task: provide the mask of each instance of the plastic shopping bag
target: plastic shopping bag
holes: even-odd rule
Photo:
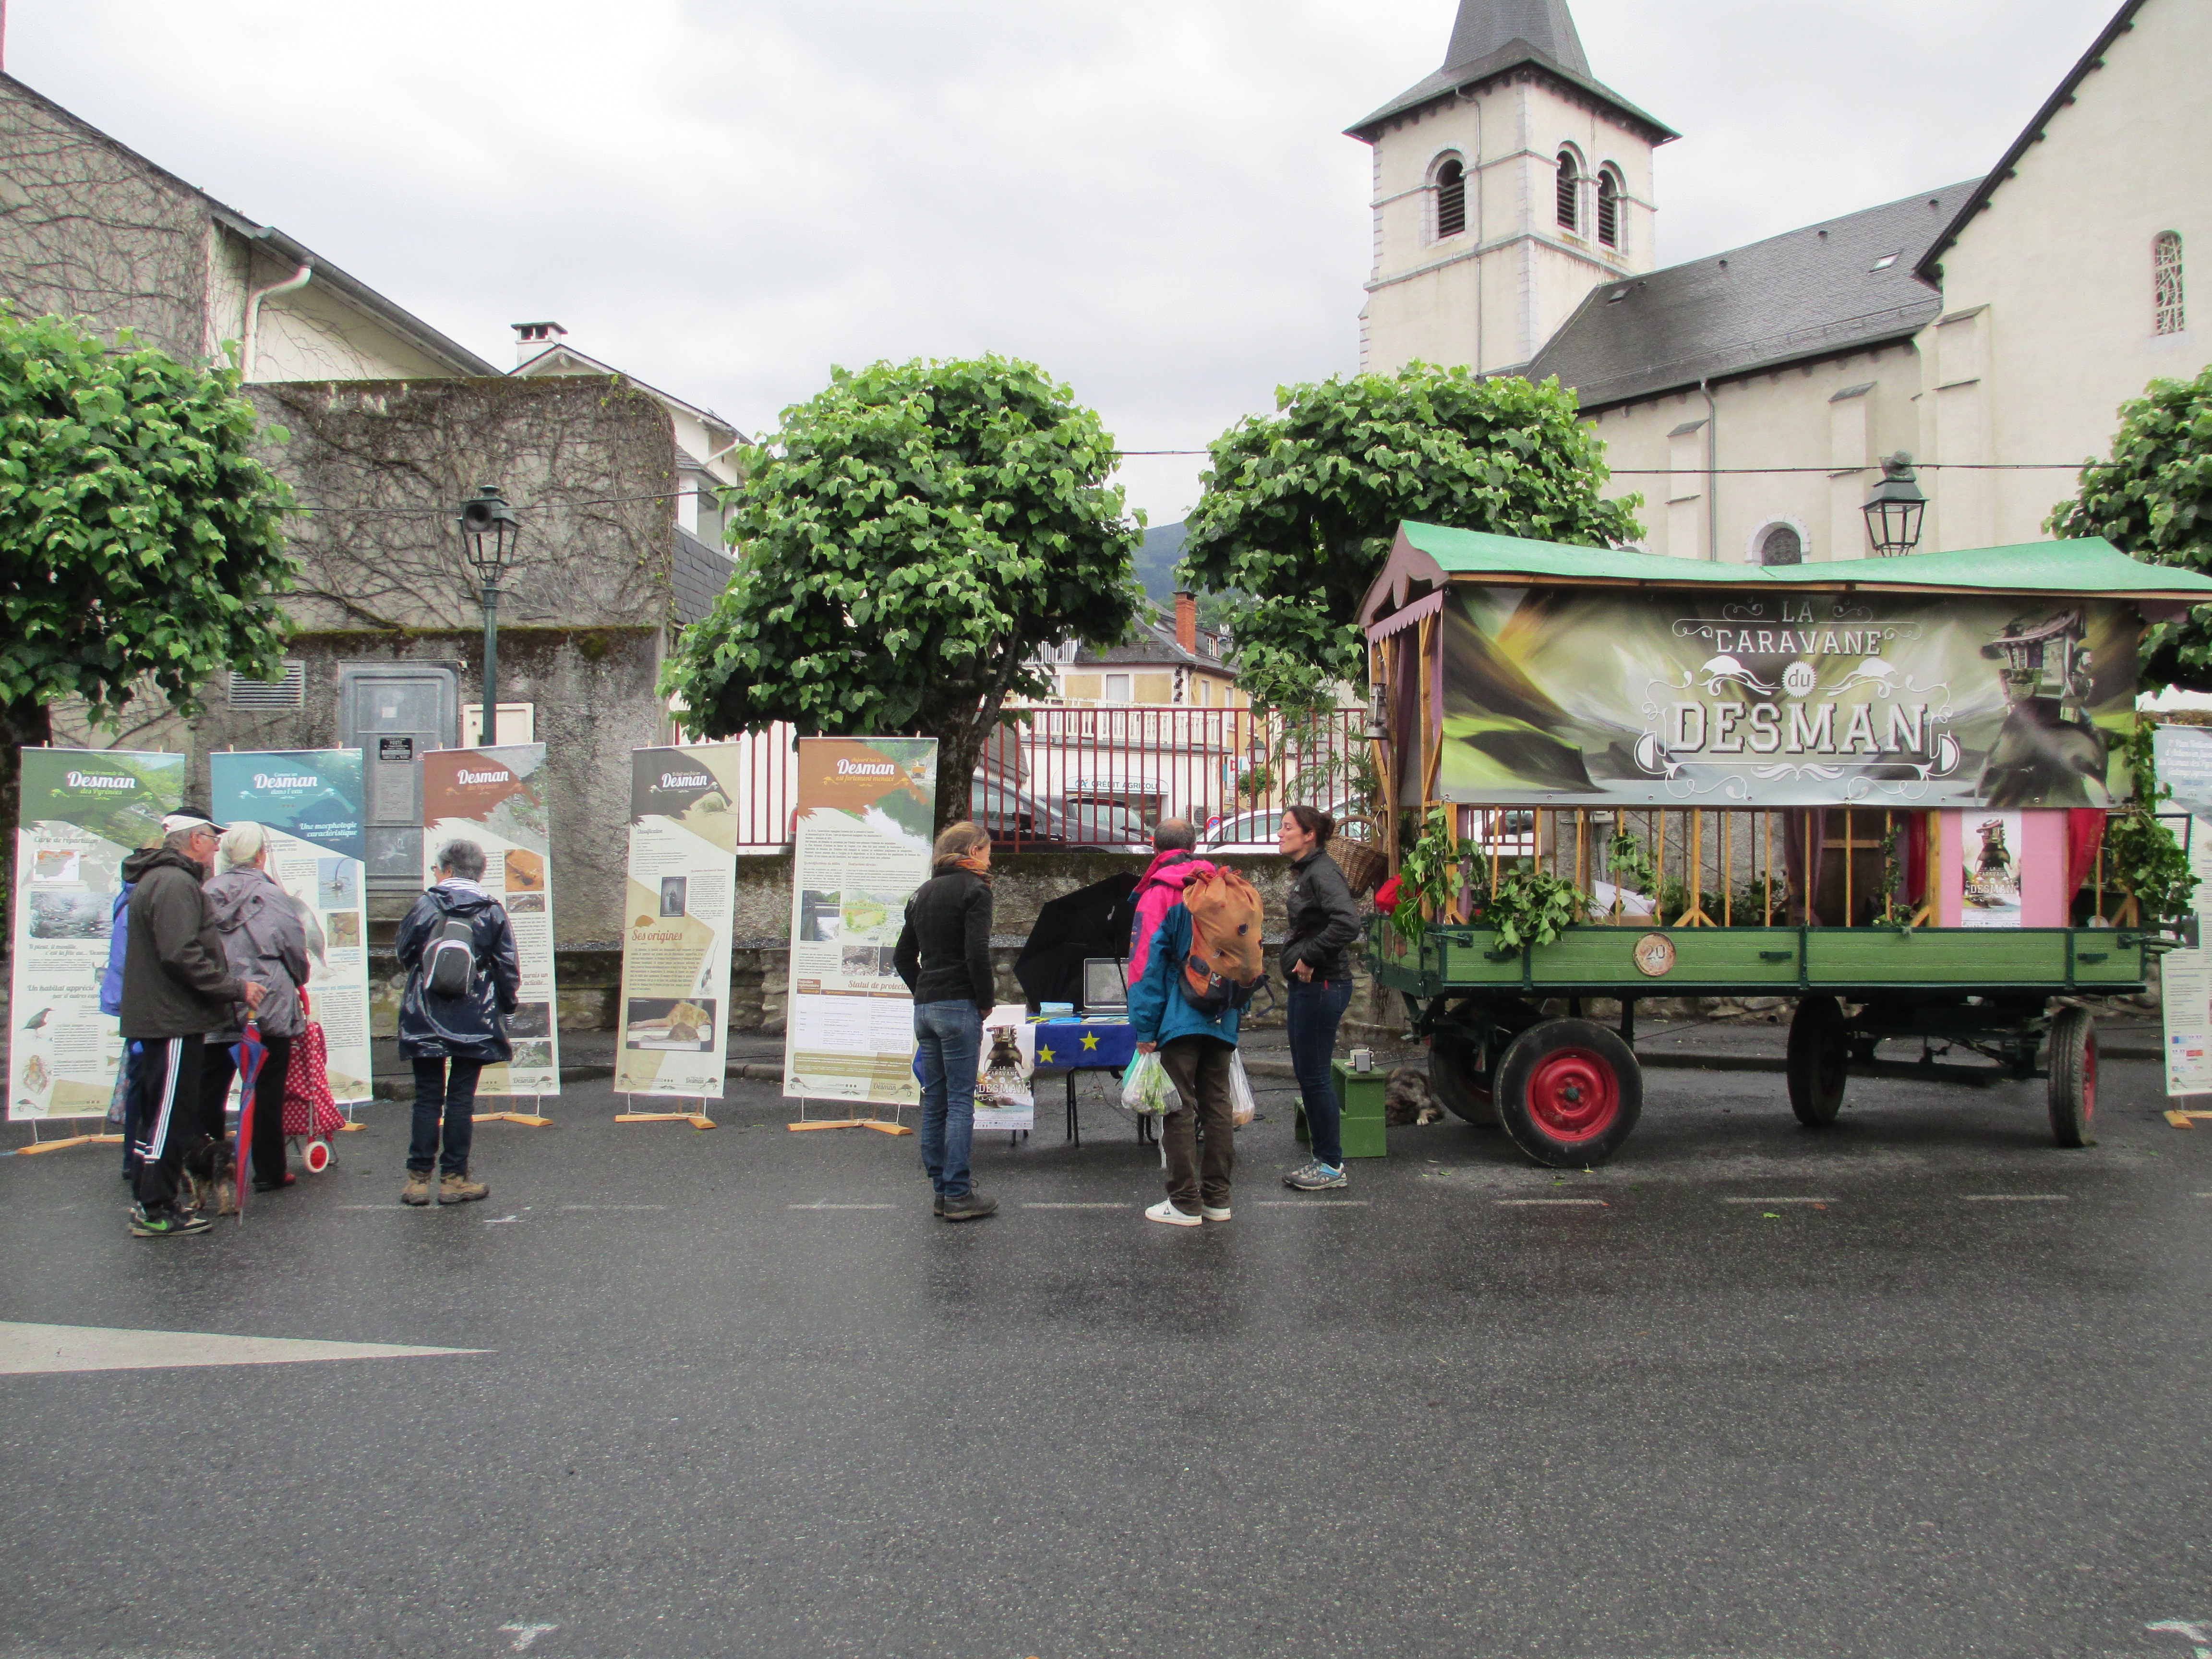
[[[1180,1107],[1180,1096],[1156,1052],[1138,1054],[1123,1073],[1121,1097],[1122,1109],[1135,1115],[1164,1115]]]
[[[1251,1124],[1256,1117],[1256,1103],[1239,1052],[1232,1051],[1231,1087],[1234,1127],[1240,1129]]]

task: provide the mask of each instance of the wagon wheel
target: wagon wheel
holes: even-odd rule
[[[1441,1104],[1468,1122],[1494,1127],[1500,1122],[1492,1090],[1480,1076],[1476,1065],[1477,1045],[1461,1032],[1439,1030],[1431,1039],[1428,1073],[1431,1093]]]
[[[2094,1145],[2097,1085],[2098,1055],[2094,1018],[2086,1009],[2070,1006],[2062,1010],[2052,1022],[2049,1041],[2048,1097],[2050,1118],[2055,1143],[2063,1148],[2079,1148]]]
[[[1632,1133],[1641,1110],[1641,1072],[1634,1054],[1613,1030],[1589,1021],[1569,1018],[1545,1021],[1525,1030],[1508,1046],[1497,1070],[1495,1096],[1500,1122],[1516,1146],[1538,1163],[1553,1166],[1589,1166],[1607,1160]]]
[[[1845,1097],[1849,1057],[1848,1033],[1840,1004],[1833,995],[1816,994],[1800,998],[1788,1033],[1786,1066],[1788,1095],[1795,1115],[1806,1127],[1824,1127],[1833,1124]]]

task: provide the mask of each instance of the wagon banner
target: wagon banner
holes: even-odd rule
[[[787,1097],[904,1105],[918,1104],[911,1000],[892,961],[907,900],[929,874],[938,760],[935,738],[822,738],[799,739],[793,902],[784,1093]]]
[[[1995,596],[1503,587],[1454,591],[1442,612],[1441,799],[1492,805],[1791,807],[1853,803],[1916,808],[2032,808],[2106,805],[2132,793],[2123,744],[2136,698],[2139,615],[2124,602]]]
[[[738,816],[735,810],[747,750],[735,744],[633,750],[625,932],[614,1088],[622,1092],[719,1099],[724,1094]]]
[[[363,898],[365,868],[363,759],[359,748],[296,751],[222,752],[210,754],[211,812],[222,823],[254,822],[270,833],[266,872],[300,910],[307,938],[310,970],[307,988],[313,1018],[322,1025],[328,1051],[328,1082],[335,1102],[356,1103],[372,1098],[368,956]]]
[[[137,751],[24,749],[21,753],[19,829],[16,833],[7,1115],[15,1120],[101,1115],[109,1109],[124,1050],[118,1019],[100,1011],[100,994],[112,937],[112,914],[125,857],[161,839],[161,818],[179,808],[186,775],[185,757]]]
[[[507,1022],[514,1051],[511,1064],[483,1068],[479,1091],[490,1096],[552,1096],[560,1093],[554,958],[553,887],[546,790],[546,746],[532,744],[430,751],[422,757],[424,882],[434,882],[437,853],[454,839],[471,842],[482,848],[487,860],[482,885],[505,907],[512,925],[520,963],[520,1006]]]

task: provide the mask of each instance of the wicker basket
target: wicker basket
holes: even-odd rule
[[[1385,855],[1376,844],[1341,841],[1334,842],[1331,851],[1355,900],[1374,890],[1382,882],[1388,867]]]

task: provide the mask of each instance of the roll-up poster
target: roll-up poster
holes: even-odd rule
[[[744,769],[741,744],[646,748],[633,751],[625,931],[615,1088],[618,1092],[710,1098],[722,1097],[726,1052],[738,789]]]
[[[2168,1096],[2212,1094],[2212,931],[2197,949],[2174,949],[2159,957]],[[2171,793],[2161,810],[2190,814],[2187,824],[2169,817],[2166,827],[2179,836],[2185,835],[2192,873],[2200,879],[2191,906],[2201,915],[2212,908],[2212,729],[2164,724],[2154,731],[2155,767],[2160,784]]]
[[[784,1093],[787,1097],[898,1105],[918,1104],[911,1000],[893,961],[907,899],[927,877],[933,831],[938,756],[935,738],[799,738],[793,915]]]
[[[210,756],[211,812],[223,823],[257,823],[270,833],[266,872],[300,911],[306,935],[310,971],[307,989],[313,1018],[322,1026],[328,1053],[328,1083],[336,1102],[357,1103],[372,1098],[368,957],[363,899],[365,872],[363,761],[358,748],[314,750],[215,753]]]
[[[26,748],[22,751],[15,855],[7,1115],[13,1120],[97,1116],[108,1109],[124,1052],[118,1019],[100,1011],[100,994],[110,951],[121,864],[130,854],[161,840],[161,818],[179,808],[186,775],[186,757],[161,753]]]
[[[483,1095],[548,1097],[560,1093],[554,957],[553,897],[545,744],[532,744],[478,749],[434,750],[422,756],[424,882],[434,882],[438,853],[454,840],[474,842],[486,856],[482,885],[504,906],[512,925],[520,963],[520,1006],[507,1022],[514,1051],[511,1064],[485,1067],[477,1087]]]

